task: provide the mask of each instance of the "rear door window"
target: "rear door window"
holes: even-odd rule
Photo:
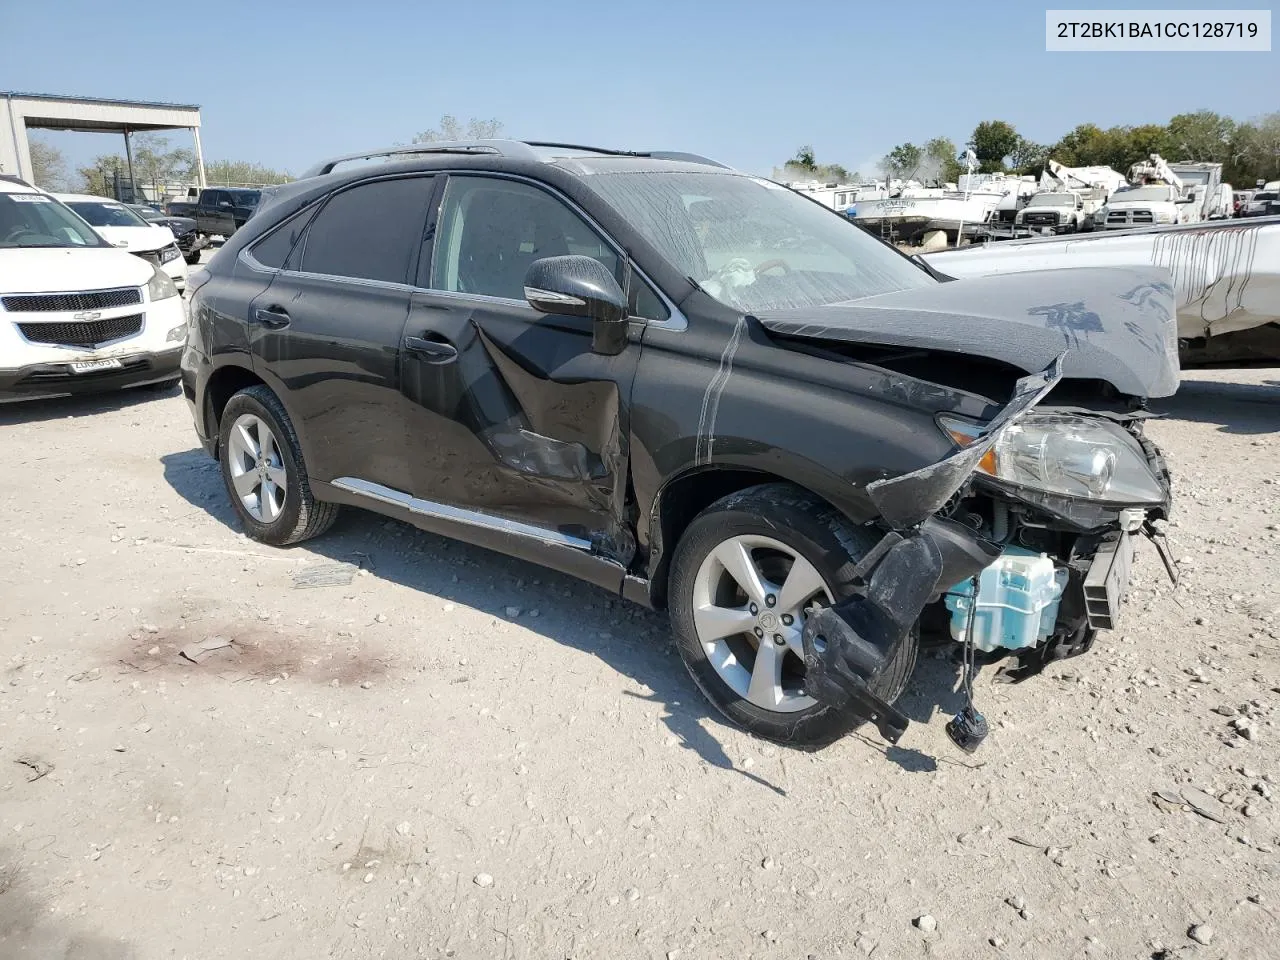
[[[330,198],[307,228],[298,267],[302,272],[385,282],[408,283],[410,263],[416,264],[433,184],[432,177],[414,177],[366,182],[344,190]]]

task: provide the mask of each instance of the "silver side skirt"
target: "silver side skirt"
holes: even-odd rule
[[[333,487],[407,510],[415,514],[479,528],[502,532],[553,546],[559,546],[590,553],[593,547],[589,541],[563,534],[557,531],[476,511],[464,509],[414,497],[409,494],[366,480],[350,477],[341,477],[330,482]]]

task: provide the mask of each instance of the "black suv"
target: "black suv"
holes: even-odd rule
[[[670,610],[680,651],[697,685],[731,719],[780,741],[827,742],[867,718],[895,742],[907,723],[894,707],[924,638],[955,642],[970,664],[994,661],[1015,681],[1090,647],[1097,629],[1114,623],[1136,539],[1167,514],[1170,482],[1159,454],[1142,433],[1145,398],[1172,394],[1178,383],[1172,291],[1165,271],[1080,269],[954,281],[872,237],[836,213],[782,186],[688,154],[622,152],[544,143],[485,141],[416,146],[329,161],[276,192],[191,281],[191,331],[182,363],[184,387],[204,449],[218,459],[235,509],[252,538],[282,546],[322,534],[343,504],[365,508],[572,574],[634,601]],[[955,737],[973,742],[974,716]]]

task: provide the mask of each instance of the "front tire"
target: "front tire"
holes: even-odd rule
[[[218,449],[224,483],[248,537],[280,547],[319,536],[335,522],[339,505],[315,500],[309,485],[302,451],[295,430],[279,398],[268,387],[260,385],[244,389],[231,397],[221,416]]]
[[[836,740],[861,721],[810,698],[805,693],[801,634],[808,609],[841,601],[854,593],[854,566],[879,540],[878,534],[853,525],[829,505],[788,484],[766,484],[732,494],[710,506],[692,522],[677,545],[672,562],[669,602],[678,651],[697,686],[726,717],[749,731],[775,741],[819,746]],[[915,664],[918,642],[911,636],[872,686],[873,692],[890,703],[900,695]]]

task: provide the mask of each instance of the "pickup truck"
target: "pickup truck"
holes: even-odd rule
[[[227,239],[256,212],[261,196],[261,191],[256,189],[226,188],[206,188],[200,190],[195,200],[195,210],[191,215],[196,219],[196,232],[206,237],[220,236]]]

